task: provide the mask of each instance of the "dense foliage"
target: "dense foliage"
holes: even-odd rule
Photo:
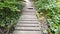
[[[47,20],[48,24],[48,34],[60,34],[60,0],[37,0],[39,1],[35,1],[35,5],[38,13],[43,12]]]
[[[0,0],[0,27],[1,31],[0,32],[1,32],[5,34],[5,33],[8,34],[10,29],[12,28],[10,27],[14,27],[14,26],[17,22],[17,21],[21,14],[21,10],[23,7],[22,2],[18,0]],[[3,31],[2,32],[2,30],[3,30]],[[0,33],[0,34],[1,34],[2,33]]]

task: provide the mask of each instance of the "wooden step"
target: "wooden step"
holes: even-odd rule
[[[22,16],[20,17],[22,18],[37,18],[36,15],[24,15]]]
[[[35,17],[22,17],[21,15],[20,19],[38,19]]]
[[[37,21],[37,19],[20,19],[20,21]]]
[[[35,23],[27,22],[26,22],[20,22],[16,24],[40,24],[36,22]]]
[[[22,15],[37,15],[34,13],[22,13]]]
[[[38,23],[38,21],[20,21],[17,23]]]
[[[30,30],[35,31],[36,30],[40,30],[40,28],[38,27],[15,27],[16,30]]]
[[[37,14],[30,12],[32,13],[25,12],[27,13],[21,13],[24,14],[28,15],[30,14],[33,15],[31,14],[35,15]]]
[[[13,34],[42,34],[42,32],[40,31],[23,31],[15,30]]]
[[[39,26],[39,24],[17,24],[17,26]]]

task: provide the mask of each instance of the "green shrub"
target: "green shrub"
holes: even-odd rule
[[[4,34],[6,33],[9,34],[7,33],[11,27],[15,27],[14,26],[17,22],[17,21],[19,18],[21,14],[21,10],[23,7],[22,2],[15,0],[0,0],[0,29],[5,28],[3,29],[7,29],[7,30]]]
[[[37,8],[38,13],[43,12],[47,20],[48,24],[48,31],[49,33],[47,34],[60,34],[60,5],[56,4],[57,0],[39,0],[35,2],[36,10]]]

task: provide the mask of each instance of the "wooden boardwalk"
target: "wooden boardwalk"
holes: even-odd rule
[[[36,12],[34,8],[32,3],[30,1],[26,1],[25,4],[25,6],[23,10],[22,15],[19,20],[15,28],[15,32],[14,30],[13,34],[42,34],[40,28],[41,27],[38,21],[37,22],[37,18],[35,14],[36,14]]]

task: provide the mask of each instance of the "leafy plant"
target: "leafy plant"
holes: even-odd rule
[[[59,30],[60,26],[60,4],[57,2],[60,0],[56,1],[58,0],[39,0],[35,2],[36,10],[37,8],[38,13],[43,12],[46,18],[48,23],[48,27],[50,27],[48,29],[49,33],[47,34],[60,34],[59,31],[60,33],[60,28]]]
[[[11,28],[15,26],[14,25],[18,22],[17,21],[19,18],[21,14],[21,10],[23,7],[22,2],[17,0],[0,0],[0,29],[4,31],[3,32],[4,34],[8,34],[9,33]]]

